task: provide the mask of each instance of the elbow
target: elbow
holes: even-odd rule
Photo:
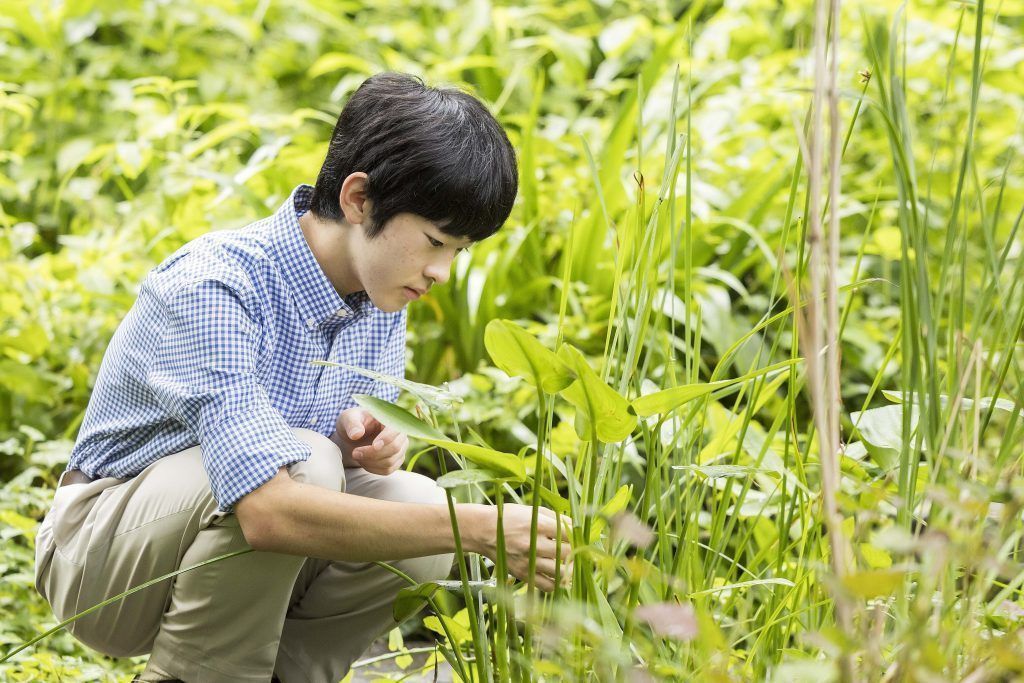
[[[241,530],[246,543],[254,550],[259,551],[268,551],[272,550],[271,532],[266,523],[257,519],[242,515],[241,513],[236,512]]]
[[[276,504],[279,500],[279,495],[286,484],[292,481],[283,467],[273,478],[256,489],[242,497],[235,505],[235,513],[246,542],[255,551],[275,551],[277,544],[275,540],[275,529],[279,514],[277,510],[281,507]]]

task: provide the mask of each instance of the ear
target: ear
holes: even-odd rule
[[[366,196],[366,188],[368,176],[365,172],[354,172],[346,177],[342,184],[339,196],[339,204],[346,221],[352,225],[358,225],[369,219],[369,203]]]

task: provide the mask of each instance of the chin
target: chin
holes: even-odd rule
[[[390,300],[381,300],[381,298],[368,293],[371,303],[380,310],[387,313],[393,313],[402,310],[408,302],[396,299]]]

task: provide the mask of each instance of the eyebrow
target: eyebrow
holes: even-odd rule
[[[463,239],[446,233],[443,229],[433,222],[430,222],[430,224],[440,236],[433,236],[434,238],[447,244],[452,243],[456,240]],[[468,249],[476,243],[472,240],[467,240],[465,244],[459,245],[458,248],[463,249]]]

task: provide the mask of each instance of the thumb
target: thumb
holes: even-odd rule
[[[364,429],[364,433],[378,431],[383,428],[383,425],[371,414],[367,411],[362,411],[361,419],[361,423]]]
[[[342,428],[349,439],[357,439],[362,437],[364,433],[364,426],[363,411],[358,408],[353,408],[342,412],[340,421]]]

